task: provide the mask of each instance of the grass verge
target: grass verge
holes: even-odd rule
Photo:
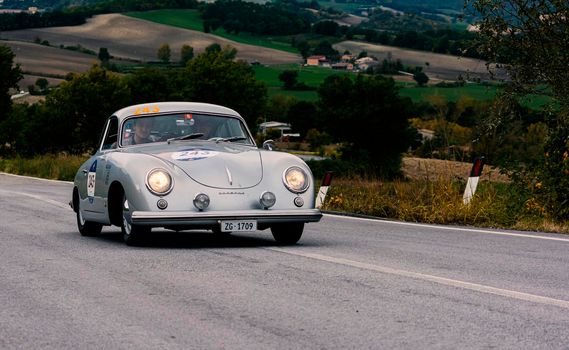
[[[9,159],[4,158],[0,158],[0,171],[8,173],[58,180],[73,181],[76,173],[80,166],[89,157],[68,155],[44,155],[35,157],[30,159],[28,158],[17,157]]]
[[[390,181],[372,180],[355,177],[334,178],[324,205],[325,210],[367,215],[404,221],[437,224],[449,224],[548,232],[569,233],[569,223],[555,221],[532,210],[527,195],[520,193],[514,185],[507,183],[498,183],[483,181],[479,184],[478,190],[471,204],[467,206],[463,205],[462,198],[465,182],[461,180],[454,180],[443,177],[429,181],[420,180],[404,181]],[[41,155],[30,159],[20,157],[10,158],[0,158],[0,171],[14,174],[69,181],[73,180],[77,170],[89,156],[60,155]]]
[[[340,178],[333,181],[324,205],[325,210],[360,214],[411,222],[417,222],[435,224],[449,224],[523,230],[569,233],[569,224],[552,220],[529,211],[526,204],[529,198],[518,192],[514,185],[502,183],[481,182],[476,195],[470,205],[463,205],[462,197],[465,185],[464,181],[456,181],[444,179],[429,181],[398,181],[388,182],[355,178]]]

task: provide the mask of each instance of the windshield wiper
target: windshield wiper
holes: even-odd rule
[[[217,140],[215,141],[220,141],[229,142],[238,141],[247,140],[247,138],[242,136],[234,136],[236,137],[220,138]]]
[[[172,141],[182,140],[186,140],[198,138],[203,136],[205,134],[201,133],[191,133],[193,134],[184,135],[177,137],[171,138],[167,140],[168,144]]]

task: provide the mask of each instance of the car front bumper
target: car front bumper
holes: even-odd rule
[[[319,222],[323,215],[319,209],[300,209],[298,210],[251,210],[224,212],[201,212],[189,211],[167,212],[134,211],[131,215],[131,223],[136,225],[153,226],[188,226],[203,227],[219,225],[220,222],[226,220],[256,220],[259,225],[266,226],[272,224],[298,222]]]

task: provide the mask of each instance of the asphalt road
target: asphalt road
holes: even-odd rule
[[[487,349],[569,349],[569,236],[444,227],[340,217],[326,215],[320,223],[308,225],[299,244],[291,247],[277,247],[268,231],[219,239],[207,232],[172,233],[160,230],[144,247],[128,247],[121,242],[118,228],[106,228],[102,237],[82,238],[76,230],[74,214],[68,206],[71,184],[4,175],[0,173],[0,349]]]

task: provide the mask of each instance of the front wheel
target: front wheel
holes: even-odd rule
[[[280,224],[271,226],[271,231],[274,238],[279,244],[286,245],[292,245],[297,243],[301,237],[303,233],[304,223],[288,223],[284,224]]]
[[[96,236],[100,234],[102,229],[102,224],[85,220],[80,209],[81,208],[77,208],[76,216],[78,229],[81,235],[91,237]]]
[[[141,226],[135,225],[130,222],[130,211],[128,201],[125,196],[123,200],[122,211],[123,212],[122,219],[122,223],[121,230],[123,237],[124,242],[129,246],[133,246],[140,245],[144,239],[144,236],[148,235],[151,231],[150,227]]]

